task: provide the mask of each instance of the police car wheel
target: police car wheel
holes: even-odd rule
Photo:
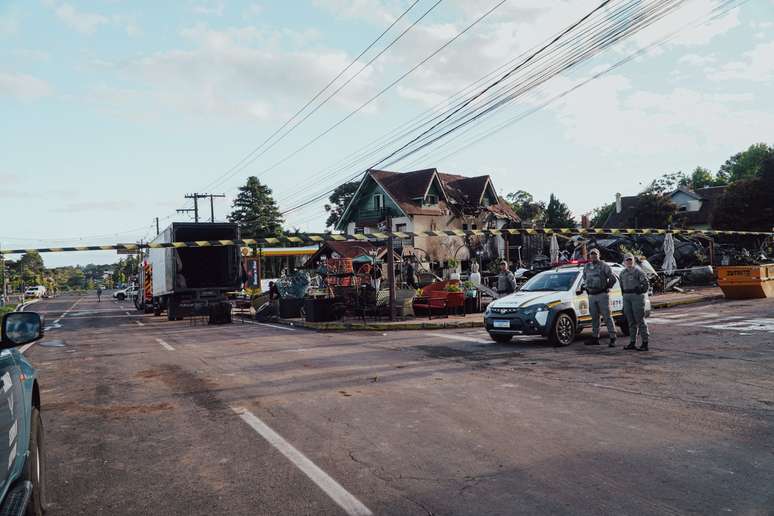
[[[31,420],[30,437],[28,455],[22,471],[22,480],[29,480],[32,484],[32,495],[25,513],[26,516],[42,516],[46,510],[46,498],[45,494],[46,480],[46,467],[44,447],[44,438],[42,422],[39,409],[32,406],[31,415]]]
[[[571,344],[575,338],[576,334],[576,329],[575,322],[569,314],[565,313],[558,314],[553,323],[549,337],[550,342],[555,346],[565,346]]]

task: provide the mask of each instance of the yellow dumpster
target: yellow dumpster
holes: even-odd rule
[[[727,299],[746,299],[774,297],[774,264],[765,264],[752,266],[723,266],[717,267],[718,284]]]

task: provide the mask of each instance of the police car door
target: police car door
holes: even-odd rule
[[[573,289],[571,292],[573,296],[573,301],[572,303],[578,318],[583,317],[589,317],[589,308],[588,297],[585,290],[579,294],[579,292],[583,284],[583,273],[581,270],[577,276]]]
[[[623,303],[622,292],[619,277],[620,272],[614,271],[615,283],[609,292],[609,304],[610,310],[613,315],[617,315],[623,311]]]
[[[20,379],[20,371],[13,357],[12,350],[0,350],[0,480],[0,491],[5,489],[9,480],[9,474],[20,451],[17,444],[22,422],[20,411],[24,410],[22,399],[22,387]]]

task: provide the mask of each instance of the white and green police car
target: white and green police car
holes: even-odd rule
[[[558,267],[538,274],[529,280],[516,292],[494,301],[487,308],[484,314],[485,326],[492,339],[498,342],[507,342],[515,335],[541,335],[547,337],[554,346],[568,346],[582,330],[591,325],[591,319],[587,294],[583,289],[583,264],[573,264]],[[623,300],[620,286],[617,280],[609,294],[611,314],[624,335],[629,335],[628,325],[623,314]],[[619,264],[609,264],[617,278],[623,269]],[[650,300],[646,297],[646,315],[650,314]]]

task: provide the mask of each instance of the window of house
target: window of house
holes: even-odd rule
[[[471,227],[472,230],[476,230],[477,228],[477,224],[472,224]]]
[[[354,234],[363,234],[367,231],[364,230],[367,228],[363,227],[357,227],[357,225],[354,229]]]
[[[396,232],[406,232],[407,226],[407,224],[403,223],[401,224],[396,224],[395,229]]]
[[[373,196],[373,205],[374,209],[379,210],[383,208],[384,206],[384,198],[382,194],[376,194],[374,195]]]
[[[438,199],[437,195],[432,194],[428,194],[426,198],[425,203],[427,205],[437,205],[438,203]]]
[[[467,231],[468,229],[468,224],[464,223],[463,222],[462,229],[463,231]]]

